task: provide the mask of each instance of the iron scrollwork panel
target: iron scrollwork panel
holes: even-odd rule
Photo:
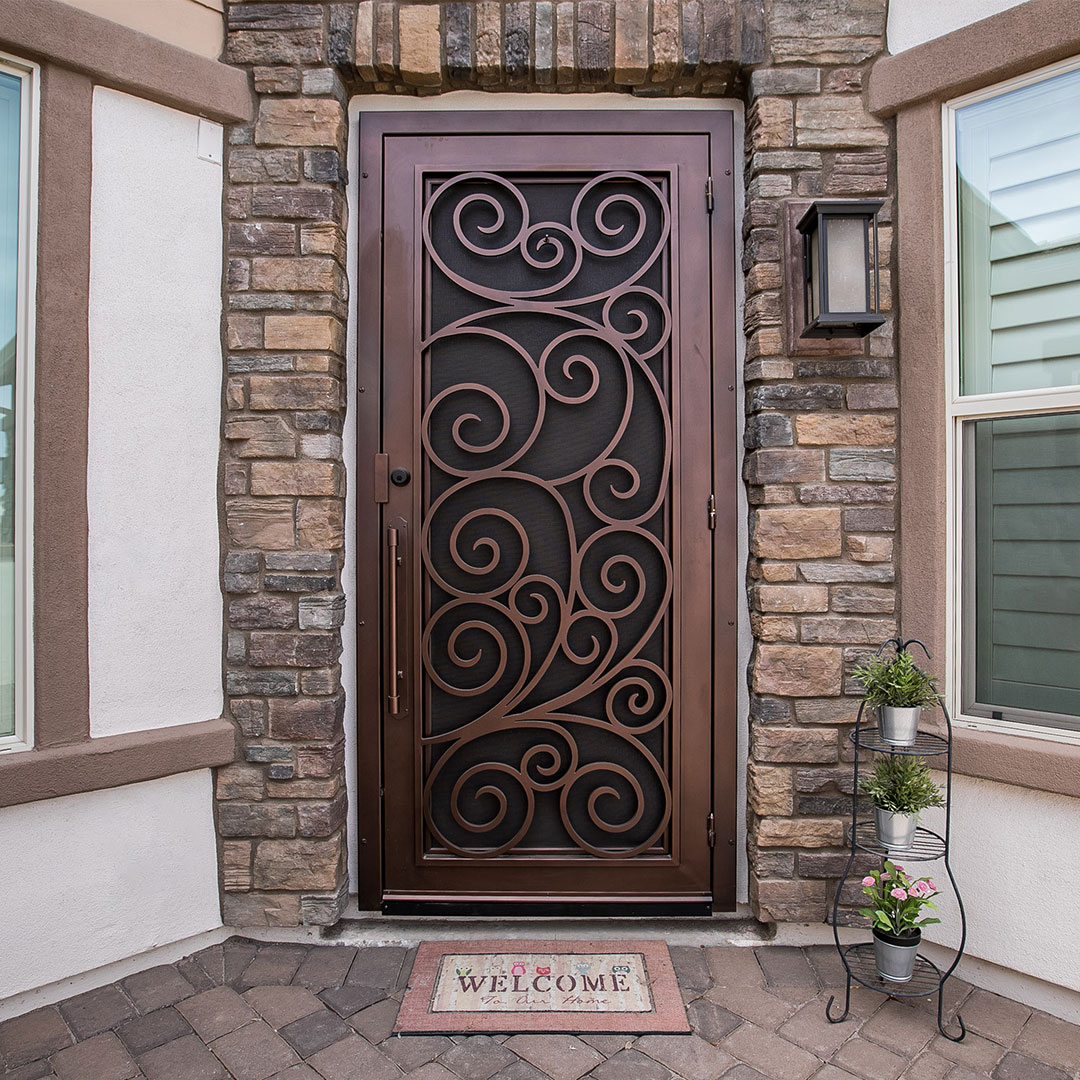
[[[420,336],[422,477],[421,552],[422,707],[417,715],[424,854],[435,857],[550,856],[568,858],[663,856],[671,853],[677,704],[673,683],[672,449],[673,445],[672,176],[667,172],[536,173],[434,173],[423,176]]]

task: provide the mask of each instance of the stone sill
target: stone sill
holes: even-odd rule
[[[0,807],[15,805],[89,791],[120,786],[229,763],[235,758],[235,728],[231,720],[219,719],[91,739],[62,746],[0,755]]]
[[[964,728],[953,727],[953,768],[958,774],[1051,793],[1080,798],[1080,745]]]
[[[926,100],[941,100],[982,88],[1011,77],[1074,55],[1080,41],[1074,0],[1030,0],[893,56],[881,57],[874,65],[869,83],[869,111],[877,116],[887,116]]]

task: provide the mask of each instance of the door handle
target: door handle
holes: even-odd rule
[[[403,675],[398,663],[398,614],[399,592],[398,571],[402,561],[400,553],[399,530],[394,525],[387,528],[388,570],[388,595],[389,617],[388,640],[388,683],[387,705],[389,714],[393,717],[399,716],[401,712],[399,681]]]

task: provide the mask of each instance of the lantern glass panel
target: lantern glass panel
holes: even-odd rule
[[[868,310],[868,258],[865,221],[863,217],[830,217],[823,219],[826,230],[828,290],[827,303],[829,313],[862,312]]]

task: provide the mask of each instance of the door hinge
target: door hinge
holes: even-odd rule
[[[374,502],[379,503],[388,503],[389,489],[389,470],[388,455],[383,453],[376,453],[374,460]]]
[[[713,179],[711,175],[706,178],[705,191],[706,209],[708,214],[712,214],[714,208],[713,185]]]
[[[716,500],[714,494],[709,494],[707,502],[707,512],[708,528],[715,531],[716,523]]]
[[[707,816],[706,822],[707,828],[707,837],[709,848],[715,848],[716,837],[714,813],[710,812]]]

